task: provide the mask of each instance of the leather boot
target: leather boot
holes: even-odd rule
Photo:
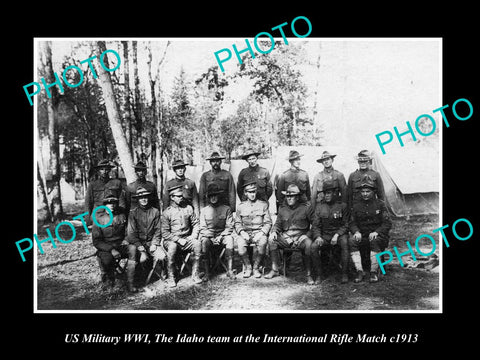
[[[253,276],[256,278],[260,278],[262,275],[259,270],[259,266],[263,257],[262,255],[258,254],[257,253],[254,260],[253,271]]]
[[[244,264],[243,275],[244,278],[249,278],[251,275],[252,277],[252,266],[249,259],[248,252],[247,252],[242,256],[243,264]]]
[[[315,282],[314,281],[311,275],[311,257],[307,255],[303,255],[303,260],[306,270],[306,280],[309,285],[314,285]]]
[[[96,256],[96,259],[100,269],[100,271],[101,287],[103,288],[105,287],[108,281],[108,277],[106,268],[104,264],[102,262],[100,258],[101,257]]]
[[[134,280],[136,265],[137,263],[134,261],[128,260],[126,268],[127,278],[127,289],[130,293],[134,293],[138,292],[138,290],[134,285]]]
[[[194,255],[194,257],[192,269],[192,276],[191,276],[193,284],[199,284],[203,282],[203,280],[199,277],[199,273],[200,257],[196,255]]]
[[[358,270],[356,276],[354,280],[355,283],[358,283],[362,281],[364,276],[364,272],[362,270]]]
[[[270,255],[272,264],[272,268],[269,273],[268,273],[263,277],[266,279],[271,279],[274,277],[279,276],[278,266],[279,260],[279,254],[278,249],[275,249],[270,251]]]
[[[204,276],[202,280],[205,282],[209,281],[210,277],[210,259],[209,254],[205,254],[203,258],[204,258],[203,264],[204,262],[204,267],[205,271]]]
[[[236,276],[233,270],[233,261],[232,250],[226,249],[227,270],[228,268],[226,276],[233,280],[234,278],[235,280]]]
[[[316,278],[315,279],[315,285],[317,285],[321,283],[322,279],[322,271],[321,266],[320,257],[317,253],[317,255],[312,255],[313,270],[314,270]]]
[[[167,283],[169,287],[176,287],[175,274],[175,267],[173,263],[169,262],[168,261],[167,267],[167,271],[168,275],[167,279]]]
[[[228,249],[227,248],[225,252],[225,256],[227,263],[227,277],[235,279],[235,273],[233,270],[233,250]]]

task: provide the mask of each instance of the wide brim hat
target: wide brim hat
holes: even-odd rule
[[[142,187],[138,187],[135,194],[131,196],[136,198],[143,197],[151,195],[151,192]]]
[[[95,167],[96,168],[109,168],[111,169],[115,167],[109,160],[103,159],[104,160],[100,160]]]
[[[253,149],[249,149],[240,157],[244,160],[246,160],[252,155],[253,155],[257,157],[262,153],[260,152],[254,151]]]
[[[244,191],[250,191],[257,190],[257,184],[256,179],[255,181],[251,181],[244,184],[242,187]]]
[[[147,166],[146,165],[143,161],[138,161],[140,162],[136,162],[138,163],[134,165],[134,169],[137,170],[147,170]]]
[[[212,183],[208,185],[207,192],[207,196],[218,195],[223,193],[224,191],[221,189],[220,189],[218,185],[214,183]]]
[[[287,157],[286,159],[290,161],[291,160],[293,160],[299,158],[303,156],[303,154],[301,154],[297,151],[295,150],[291,150],[289,153],[288,159]]]
[[[168,191],[169,195],[183,195],[183,185],[176,185],[169,188],[168,187]]]
[[[179,159],[175,160],[172,164],[172,169],[174,169],[178,167],[186,166],[187,164],[182,160],[177,160]]]
[[[321,192],[325,192],[330,190],[334,190],[338,189],[338,185],[332,182],[324,182],[322,188]]]
[[[315,160],[319,163],[321,163],[325,160],[330,158],[332,159],[338,155],[334,154],[330,154],[328,151],[324,151],[319,159]]]
[[[226,158],[222,156],[219,156],[221,155],[217,152],[213,152],[209,158],[206,158],[206,160],[221,160]]]
[[[300,190],[297,185],[291,184],[287,187],[286,191],[282,191],[280,192],[284,195],[300,195]]]
[[[110,203],[114,203],[119,201],[115,190],[111,189],[106,189],[104,195],[103,203],[105,204]]]
[[[358,161],[368,161],[372,160],[372,157],[369,151],[367,150],[361,150],[355,157],[355,159]]]
[[[363,180],[359,187],[359,189],[365,188],[369,188],[373,190],[377,189],[374,183],[374,182],[367,180],[364,181]]]
[[[118,203],[119,199],[117,197],[111,196],[109,197],[107,197],[103,199],[103,203],[106,204]]]

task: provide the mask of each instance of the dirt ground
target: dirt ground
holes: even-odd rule
[[[396,257],[386,268],[386,275],[381,275],[378,283],[369,284],[367,280],[357,284],[353,283],[353,273],[348,284],[340,284],[340,272],[334,267],[330,268],[329,276],[319,285],[310,286],[306,284],[300,253],[295,253],[289,266],[287,277],[281,276],[269,280],[249,278],[245,279],[240,276],[235,280],[228,279],[224,272],[214,275],[209,282],[194,286],[187,274],[180,279],[176,288],[170,288],[160,279],[154,275],[149,284],[136,294],[130,294],[126,291],[124,274],[119,274],[115,287],[108,290],[100,290],[100,275],[91,240],[79,222],[75,241],[66,244],[58,243],[56,249],[44,243],[44,254],[37,253],[37,310],[165,310],[240,311],[263,312],[306,310],[437,310],[439,306],[438,236],[434,236],[437,242],[437,251],[429,257],[418,256],[415,262],[408,256],[403,257],[406,266],[401,267]],[[393,246],[397,246],[399,252],[406,250],[405,240],[413,244],[420,234],[431,234],[431,230],[439,227],[437,215],[407,219],[393,219],[389,249],[393,251]],[[82,212],[80,208],[74,206],[69,209],[68,219]],[[144,283],[147,271],[141,271],[138,280],[139,284]],[[237,272],[241,272],[240,260],[236,254],[235,261]],[[38,226],[39,239],[45,234],[45,227]],[[429,253],[431,245],[425,244],[424,252]],[[50,228],[53,234],[54,225],[50,224]],[[265,264],[269,270],[269,258]],[[71,233],[64,236],[67,240]]]

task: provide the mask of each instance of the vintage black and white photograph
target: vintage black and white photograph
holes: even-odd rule
[[[221,313],[384,312],[442,312],[442,208],[442,110],[442,38],[352,38],[278,37],[273,38],[35,38],[35,80],[25,88],[25,107],[33,103],[35,122],[35,167],[36,244],[18,244],[21,257],[34,252],[34,312],[217,312]],[[459,118],[468,116],[469,103],[461,100],[447,110],[455,109]],[[465,224],[458,224],[458,234],[465,236]]]

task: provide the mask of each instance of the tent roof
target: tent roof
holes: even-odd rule
[[[376,156],[381,162],[393,180],[400,191],[404,194],[435,192],[440,192],[440,179],[441,173],[439,152],[434,149],[409,143],[403,147],[390,148],[386,148],[386,155],[376,151]]]

